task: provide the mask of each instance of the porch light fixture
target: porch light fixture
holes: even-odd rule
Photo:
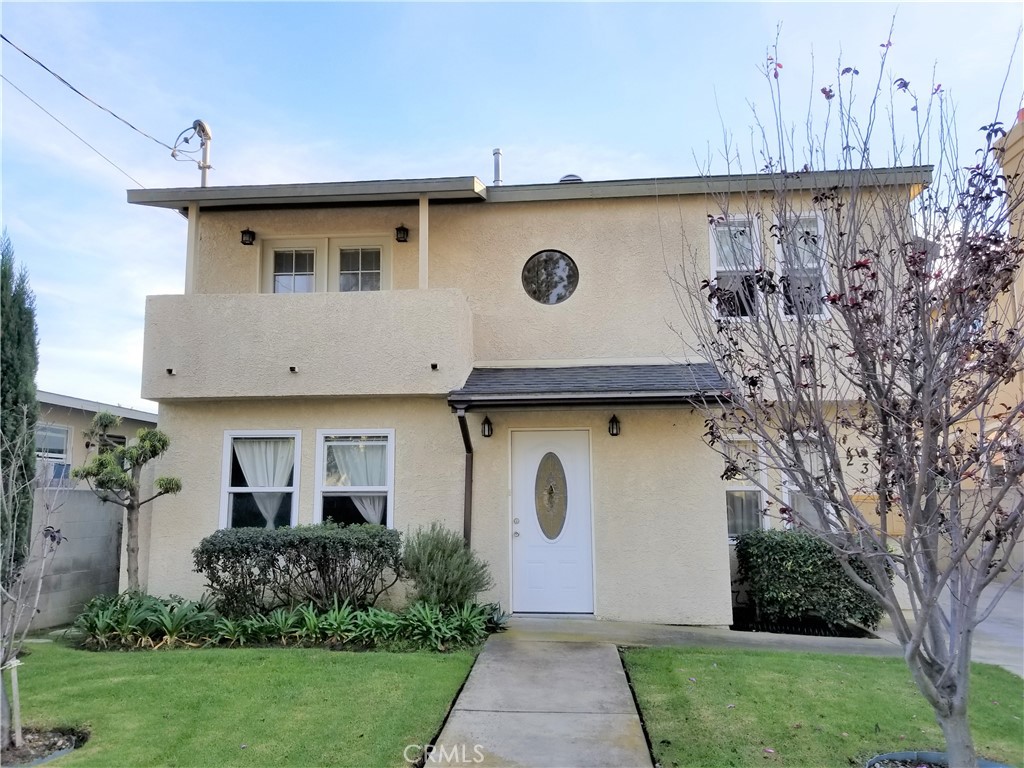
[[[255,241],[256,233],[250,229],[248,228],[241,231],[241,244],[246,246],[250,246],[254,245]]]
[[[408,242],[409,234],[409,229],[402,224],[395,228],[395,237],[396,241],[400,243],[404,243]]]
[[[608,423],[608,431],[610,436],[614,437],[619,436],[621,429],[620,422],[617,417],[613,414]]]
[[[481,433],[484,438],[490,438],[493,434],[493,425],[489,418],[486,415],[481,424]]]

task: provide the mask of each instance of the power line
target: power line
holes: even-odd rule
[[[144,185],[118,166],[118,165],[104,155],[59,119],[47,110],[11,81],[4,75],[0,73],[1,78],[41,110],[63,127],[80,141],[126,177],[141,188],[145,189]]]
[[[0,38],[46,71],[74,92],[100,109],[106,112],[136,132],[174,153],[176,149],[139,129],[126,120],[87,96],[61,76],[21,48],[4,35],[0,33]]]

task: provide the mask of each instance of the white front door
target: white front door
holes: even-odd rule
[[[592,547],[592,523],[589,432],[584,430],[512,431],[512,612],[592,613],[594,609]]]

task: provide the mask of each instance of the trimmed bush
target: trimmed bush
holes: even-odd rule
[[[772,622],[798,621],[818,619],[833,627],[852,623],[871,628],[877,627],[883,611],[882,607],[847,576],[828,543],[810,534],[794,531],[771,530],[751,532],[739,537],[736,546],[739,579],[747,586],[748,594],[760,619]],[[856,558],[850,558],[851,566],[870,583],[870,576],[865,565]]]
[[[204,575],[218,611],[227,618],[243,618],[280,608],[311,604],[320,612],[347,601],[356,607],[372,606],[383,593],[397,582],[401,564],[400,533],[382,526],[370,525],[337,526],[331,522],[319,525],[268,530],[255,528],[223,529],[205,538],[193,552],[194,570]]]
[[[427,529],[421,528],[406,537],[403,555],[404,574],[413,582],[416,600],[444,608],[454,608],[475,601],[477,595],[493,585],[487,564],[466,546],[461,535],[434,522]]]

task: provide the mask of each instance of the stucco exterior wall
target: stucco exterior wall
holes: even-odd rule
[[[510,429],[583,428],[591,432],[596,613],[600,618],[671,623],[725,625],[731,622],[729,574],[723,493],[717,457],[700,443],[701,417],[686,410],[619,410],[623,434],[613,439],[606,433],[610,412],[599,410],[547,412],[503,412],[490,414],[496,430],[492,439],[480,438],[480,414],[469,415],[475,451],[473,546],[489,563],[497,586],[483,598],[510,605]],[[191,571],[191,549],[218,527],[224,433],[228,429],[300,429],[299,523],[313,522],[316,429],[328,428],[390,428],[395,430],[395,489],[394,526],[404,532],[436,520],[455,530],[462,531],[465,454],[456,419],[442,398],[360,399],[338,400],[309,398],[239,402],[167,404],[161,411],[161,425],[171,437],[172,449],[160,460],[159,473],[182,476],[183,492],[155,501],[149,541],[143,543],[149,559],[148,589],[155,594],[199,595],[203,578]]]
[[[224,437],[225,430],[301,430],[298,482],[298,524],[313,523],[316,429],[395,429],[395,527],[403,531],[437,520],[458,531],[462,528],[463,483],[465,454],[456,420],[442,398],[365,399],[281,398],[272,400],[164,404],[161,409],[161,427],[171,438],[170,450],[158,460],[157,473],[180,477],[184,486],[180,494],[160,498],[153,503],[148,542],[143,542],[140,557],[149,560],[148,589],[153,594],[199,595],[203,589],[203,578],[192,571],[191,550],[205,537],[219,528]]]
[[[164,400],[187,397],[214,398],[445,393],[460,387],[473,365],[471,314],[464,295],[454,290],[401,290],[358,293],[320,293],[277,295],[238,294],[166,296],[149,296],[147,301],[142,390],[143,397]]]

